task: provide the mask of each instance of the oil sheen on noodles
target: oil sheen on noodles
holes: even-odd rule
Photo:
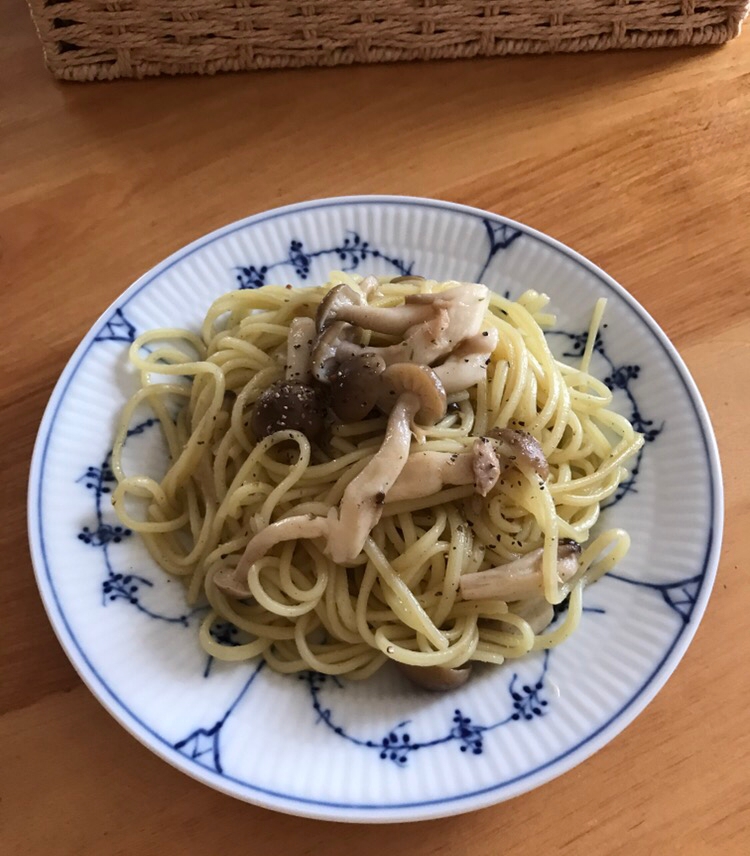
[[[481,332],[497,342],[476,385],[448,394],[446,414],[433,425],[416,429],[408,453],[464,454],[495,429],[519,429],[537,440],[549,467],[546,479],[526,464],[504,465],[501,477],[484,498],[470,484],[447,484],[425,496],[390,501],[386,495],[378,520],[355,559],[336,563],[312,522],[309,536],[279,541],[239,574],[248,596],[234,595],[216,582],[238,568],[249,542],[275,522],[305,514],[310,521],[334,518],[347,486],[363,471],[382,445],[388,416],[374,411],[358,422],[328,420],[326,436],[313,444],[301,430],[277,430],[256,441],[249,428],[253,403],[288,371],[290,326],[296,317],[313,318],[332,285],[343,283],[375,307],[401,306],[409,295],[437,293],[458,285],[414,279],[378,280],[334,272],[326,285],[309,288],[272,286],[226,293],[210,307],[200,333],[175,329],[154,330],[138,337],[130,349],[130,360],[140,374],[140,388],[123,410],[111,460],[118,483],[112,501],[122,522],[141,535],[152,557],[167,573],[184,581],[190,603],[209,605],[198,635],[205,652],[224,661],[240,661],[260,655],[280,673],[306,670],[365,679],[390,659],[407,666],[459,667],[473,660],[496,664],[560,644],[578,627],[584,588],[610,570],[626,553],[630,542],[626,532],[613,528],[589,538],[603,503],[627,475],[624,464],[643,444],[627,419],[611,410],[612,392],[587,372],[605,301],[595,305],[588,343],[579,366],[554,358],[543,333],[556,319],[544,311],[549,298],[529,290],[516,302],[490,292]],[[128,427],[146,408],[158,418],[170,454],[164,477],[123,472],[123,451]],[[538,585],[533,597],[507,589],[501,597],[465,597],[461,577],[511,566],[537,554]],[[557,565],[563,544],[577,542],[572,573],[562,576]],[[232,645],[220,644],[213,629],[224,620],[241,631]],[[553,606],[568,598],[568,610],[548,629]],[[394,337],[368,331],[366,344],[387,345]],[[520,576],[536,573],[530,563]]]

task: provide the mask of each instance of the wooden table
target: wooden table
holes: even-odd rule
[[[750,708],[747,704],[750,594],[747,584],[750,498],[750,43],[747,36],[723,49],[536,58],[268,73],[84,85],[56,84],[42,68],[40,49],[22,4],[3,2],[0,54],[4,58],[0,110],[0,274],[2,278],[0,440],[3,501],[2,552],[4,571],[0,690],[0,849],[5,854],[350,854],[642,854],[750,854]],[[434,196],[480,206],[520,219],[570,244],[611,272],[652,313],[681,351],[703,392],[717,432],[725,468],[727,526],[717,587],[694,643],[666,688],[628,730],[585,764],[535,792],[474,815],[398,827],[342,826],[286,817],[221,796],[172,769],[126,734],[83,687],[55,639],[36,591],[25,536],[25,488],[34,435],[53,384],[79,339],[104,307],[139,274],[187,241],[236,218],[286,202],[366,191]]]

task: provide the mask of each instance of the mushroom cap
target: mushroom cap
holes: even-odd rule
[[[343,306],[358,305],[363,302],[363,297],[347,285],[343,284],[338,284],[331,289],[323,299],[319,305],[316,316],[316,325],[319,332],[322,332],[331,322],[335,321],[337,311]]]
[[[459,688],[465,684],[470,676],[472,667],[470,663],[458,668],[450,668],[439,666],[422,667],[398,663],[399,670],[414,684],[428,690],[435,692],[447,691]]]
[[[558,558],[564,558],[570,555],[580,555],[582,551],[582,544],[575,540],[570,538],[560,538],[558,541]]]
[[[419,399],[420,406],[414,417],[415,421],[422,424],[430,425],[434,424],[445,415],[447,407],[447,400],[445,391],[442,383],[434,371],[428,367],[420,364],[403,362],[391,365],[383,373],[382,378],[389,390],[395,394],[390,397],[395,401],[398,396],[405,393],[411,393]]]
[[[324,383],[329,381],[338,366],[339,358],[338,352],[342,342],[355,343],[361,338],[362,329],[343,321],[333,321],[325,327],[318,336],[312,351],[311,360],[311,369],[314,377],[319,381]]]
[[[368,352],[348,358],[340,364],[330,380],[330,401],[332,409],[343,422],[356,422],[364,419],[377,403],[380,390],[379,378],[385,369],[385,362],[379,354]]]
[[[495,486],[502,471],[493,445],[485,436],[475,439],[472,450],[472,467],[475,491],[484,498]]]
[[[435,305],[437,296],[436,293],[417,293],[405,295],[404,302],[407,305]]]
[[[311,440],[321,435],[325,422],[325,405],[320,390],[303,383],[291,381],[280,381],[267,388],[256,401],[252,411],[250,426],[253,434],[258,441],[279,430],[298,430]]]
[[[391,278],[390,283],[398,283],[412,281],[426,281],[424,276],[417,275],[411,274],[407,274]],[[408,296],[407,299],[408,302]]]

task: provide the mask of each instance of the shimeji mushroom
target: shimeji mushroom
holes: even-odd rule
[[[432,294],[415,294],[406,297],[404,307],[432,307],[433,316],[410,328],[401,343],[382,348],[380,352],[387,363],[411,361],[432,365],[450,354],[463,341],[479,333],[490,294],[484,285],[462,284],[450,289]]]
[[[325,404],[319,390],[307,384],[285,380],[277,382],[263,392],[254,404],[250,420],[250,428],[257,441],[280,430],[298,430],[311,440],[318,438],[322,432],[325,424]]]
[[[501,472],[501,466],[492,443],[486,438],[477,438],[469,451],[458,453],[427,451],[411,454],[400,474],[386,496],[387,502],[393,502],[430,496],[436,494],[447,485],[474,485],[475,492],[485,497],[497,482]]]
[[[339,312],[347,307],[357,305],[366,305],[366,297],[345,284],[339,284],[330,289],[321,302],[318,307],[315,320],[318,332],[321,332],[334,321],[339,320]]]
[[[498,345],[498,332],[494,327],[482,333],[465,339],[446,359],[443,363],[435,368],[435,372],[440,378],[448,394],[466,390],[480,382],[486,375],[489,357]]]
[[[371,306],[362,300],[362,296],[348,286],[341,284],[331,289],[320,304],[316,319],[318,330],[322,331],[333,321],[342,321],[377,332],[398,336],[403,334],[410,328],[432,317],[434,311],[431,305],[424,306],[403,304],[392,307],[379,307]]]
[[[314,320],[303,316],[294,318],[291,322],[287,346],[286,373],[286,380],[309,384],[312,378],[311,366],[312,348],[316,333]]]
[[[426,281],[424,277],[420,275],[410,274],[405,274],[390,279],[390,282],[395,284],[405,282],[413,281],[422,282]]]
[[[408,457],[412,423],[416,421],[428,425],[435,424],[446,412],[446,397],[439,380],[429,368],[411,364],[400,364],[388,368],[389,380],[399,394],[389,417],[383,442],[380,448],[358,476],[348,485],[341,500],[338,515],[334,512],[325,517],[298,515],[284,519],[268,526],[250,540],[236,568],[219,570],[213,579],[221,590],[236,597],[246,597],[249,593],[246,576],[253,564],[279,542],[308,538],[327,537],[326,551],[336,563],[345,564],[352,561],[359,555],[370,532],[380,518],[385,495],[397,478]]]
[[[338,519],[331,522],[327,551],[334,561],[341,564],[353,561],[360,553],[370,532],[380,519],[385,498],[401,472],[408,458],[413,424],[432,425],[445,415],[446,407],[446,396],[441,384],[434,372],[427,367],[409,363],[391,365],[383,374],[384,381],[391,385],[395,395],[395,404],[389,416],[384,440],[379,450],[346,489],[341,500]]]
[[[249,571],[253,564],[267,554],[269,550],[278,543],[301,539],[312,539],[327,535],[329,519],[312,515],[296,515],[281,520],[267,526],[250,540],[243,554],[235,568],[222,568],[214,575],[214,582],[219,589],[232,596],[239,598],[249,597],[250,593],[247,581]]]
[[[321,303],[315,320],[321,336],[333,324],[347,322],[357,327],[394,335],[404,335],[403,340],[393,345],[360,349],[379,354],[387,364],[410,362],[431,365],[452,352],[461,342],[479,333],[488,301],[488,291],[485,286],[467,283],[437,293],[408,295],[403,304],[392,307],[370,307],[361,295],[346,285],[334,286]],[[357,351],[353,345],[346,349],[350,355]],[[328,341],[333,343],[335,337],[329,333]]]
[[[379,398],[380,384],[380,377],[386,368],[385,363],[378,354],[364,353],[343,361],[330,379],[330,406],[342,422],[356,422],[365,418],[375,406]]]
[[[328,382],[342,361],[363,352],[362,348],[354,343],[360,341],[363,333],[362,329],[342,321],[335,321],[328,325],[316,338],[311,356],[311,370],[314,378],[322,383]]]
[[[509,461],[519,465],[528,467],[534,471],[545,481],[549,475],[549,465],[540,443],[529,432],[510,428],[496,428],[488,431],[488,436],[497,442],[497,450],[500,455]]]
[[[506,601],[520,601],[543,596],[543,571],[542,567],[544,548],[538,548],[515,560],[493,568],[464,575],[459,579],[459,590],[464,600],[496,599]],[[580,544],[570,539],[561,539],[558,544],[558,550],[556,568],[559,580],[562,584],[572,578],[578,570],[578,561],[581,550]]]

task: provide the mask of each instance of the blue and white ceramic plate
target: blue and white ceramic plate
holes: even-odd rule
[[[610,741],[652,700],[684,654],[704,610],[715,576],[722,529],[722,491],[716,445],[706,410],[683,362],[658,326],[623,288],[581,256],[538,232],[493,214],[445,202],[397,197],[366,197],[313,201],[260,214],[218,230],[180,250],[132,285],[99,319],[73,355],[54,392],[40,428],[30,476],[28,525],[38,584],[51,621],[68,656],[96,697],[127,730],[172,765],[224,793],[274,809],[318,818],[373,822],[423,819],[469,811],[518,795],[567,771]],[[197,327],[212,299],[228,290],[278,282],[302,285],[323,282],[331,269],[478,281],[513,297],[530,287],[550,294],[560,327],[550,338],[557,352],[573,360],[581,353],[591,310],[597,297],[608,297],[605,326],[595,352],[594,369],[616,392],[616,404],[647,437],[644,449],[603,516],[605,524],[625,527],[632,534],[633,548],[617,571],[586,591],[583,626],[568,642],[548,655],[485,671],[455,693],[438,697],[418,691],[387,670],[361,685],[310,674],[284,678],[252,663],[232,665],[208,661],[197,642],[199,615],[185,604],[180,584],[169,581],[150,559],[138,538],[119,526],[110,506],[110,446],[116,414],[136,384],[125,357],[128,346],[138,332],[158,326]],[[158,430],[149,421],[133,426],[129,443],[134,456],[159,448]]]

